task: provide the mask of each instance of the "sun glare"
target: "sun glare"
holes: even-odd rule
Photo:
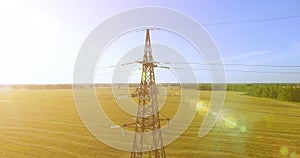
[[[37,58],[44,57],[40,55],[50,50],[47,50],[48,46],[53,45],[53,43],[57,43],[57,38],[61,30],[59,23],[56,19],[45,14],[40,10],[23,5],[14,1],[0,1],[0,17],[1,21],[0,23],[1,27],[0,32],[0,41],[1,45],[0,49],[0,53],[2,57],[0,60],[0,71],[3,73],[0,82],[4,83],[9,82],[18,82],[18,77],[20,80],[20,76],[27,76],[37,72],[42,72],[43,70],[37,65],[39,61],[36,60]],[[21,78],[25,80],[26,77]],[[16,72],[18,73],[11,73]]]

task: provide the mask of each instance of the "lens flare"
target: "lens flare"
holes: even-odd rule
[[[280,149],[280,154],[283,156],[287,156],[289,153],[289,151],[288,147],[284,146],[283,145]]]
[[[232,129],[237,127],[238,126],[237,123],[237,119],[234,117],[232,116],[230,116],[224,119],[225,123],[225,127]]]
[[[208,101],[204,100],[205,101],[199,101],[197,104],[197,108],[196,109],[198,114],[202,116],[205,115],[205,114],[208,110],[208,103],[209,105]]]
[[[296,152],[292,152],[290,155],[290,158],[299,158],[300,156],[300,154],[299,156]]]
[[[247,132],[247,127],[244,125],[243,124],[240,128],[240,132],[243,133]]]
[[[298,146],[295,142],[294,140],[290,139],[285,139],[281,137],[274,139],[273,136],[269,136],[270,142],[268,142],[272,144],[272,149],[273,157],[277,157],[294,158],[299,158],[300,155],[296,153],[298,150]]]

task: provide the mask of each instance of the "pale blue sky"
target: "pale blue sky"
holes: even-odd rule
[[[109,1],[99,0],[83,0],[79,1],[67,0],[9,0],[0,2],[0,70],[2,74],[0,80],[0,84],[13,83],[71,83],[74,63],[81,44],[89,33],[100,23],[111,16],[122,11],[138,7],[149,6],[158,6],[171,8],[182,12],[192,17],[200,23],[203,24],[215,42],[225,63],[260,64],[283,65],[299,65],[300,53],[300,18],[248,23],[219,25],[205,25],[206,24],[281,17],[300,15],[300,1],[296,0],[281,0],[275,1],[267,0],[263,1],[259,0],[237,1],[230,0],[220,1],[208,0],[192,1],[176,0],[153,1],[134,0],[130,1],[114,0]],[[228,82],[299,82],[300,75],[234,72],[227,72],[226,77]],[[296,72],[300,72],[300,68],[278,68],[246,67],[237,66],[233,67],[226,67],[226,69],[252,70],[257,71]],[[204,79],[200,82],[209,82],[209,79]]]

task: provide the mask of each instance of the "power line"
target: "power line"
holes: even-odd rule
[[[300,18],[300,15],[293,15],[289,16],[285,16],[269,18],[252,19],[248,20],[232,21],[222,22],[210,23],[202,24],[208,26],[211,25],[220,25],[233,24],[248,23],[259,22],[263,22],[279,20],[291,19]],[[292,67],[296,68],[300,67],[300,65],[260,65],[242,64],[219,64],[213,63],[215,64],[208,64],[211,65],[217,65],[236,66],[240,66],[259,67],[286,67],[284,68]],[[97,69],[109,68],[113,68],[118,66],[122,66],[123,67],[127,65],[135,63],[139,63],[141,61],[134,61],[132,62],[122,64],[105,66],[96,68]],[[207,65],[206,63],[188,63],[188,64],[192,64]],[[176,26],[179,27],[184,27],[195,26],[199,26],[197,25],[186,25],[184,26]],[[160,30],[160,28],[151,28],[154,30]],[[175,63],[178,64],[185,64],[187,63]],[[165,63],[169,63],[171,62],[167,62]],[[142,58],[138,59],[140,60]],[[160,63],[162,62],[157,62]],[[141,31],[143,31],[142,29]]]
[[[291,74],[296,75],[300,74],[300,72],[282,71],[264,71],[250,70],[232,69],[223,69],[225,70],[217,69],[199,68],[193,68],[179,67],[165,66],[162,68],[177,69],[183,69],[202,70],[216,71],[233,72],[237,72],[256,73],[263,73],[282,74]],[[254,64],[241,64],[223,63],[225,64],[217,63],[210,63],[209,65],[215,65],[234,66],[255,67],[264,67],[283,68],[300,68],[300,65],[272,65]],[[207,63],[201,63],[195,62],[189,63],[171,62],[154,62],[157,64],[165,64],[169,65],[173,64],[184,65],[208,65]],[[118,65],[109,66],[105,67],[100,67],[97,69],[107,68],[111,68],[119,66],[128,65],[130,64],[139,62],[140,61],[136,61],[134,62],[126,63]],[[166,71],[160,75],[158,76],[162,76],[165,75],[167,71]]]
[[[217,71],[232,72],[239,72],[254,73],[266,73],[281,74],[287,74],[300,75],[300,72],[291,72],[275,71],[263,71],[249,70],[245,70],[229,69],[223,69],[225,70],[217,69],[209,69],[205,68],[207,69],[201,68],[183,68],[173,67],[173,69],[184,69],[199,70]]]
[[[207,71],[216,71],[233,72],[250,73],[260,73],[277,74],[283,75],[287,74],[296,75],[300,75],[300,72],[292,71],[266,71],[248,70],[230,69],[223,69],[225,70],[220,69],[216,69],[200,68],[195,68],[177,67],[170,67],[170,68],[166,70],[157,76],[157,77],[161,77],[165,75],[166,75],[169,70],[170,69],[186,69],[186,70],[190,69],[196,71],[202,71],[200,70]],[[127,72],[129,71],[124,70],[122,71],[118,71],[100,72],[99,71],[97,72],[92,74],[85,72],[79,72],[83,74],[86,73],[88,73],[85,75],[91,75],[95,76],[108,75],[108,76],[113,74],[118,75],[124,75],[121,73]],[[134,73],[130,73],[130,77],[132,75],[138,75],[140,74]]]
[[[208,26],[215,26],[220,25],[237,24],[251,23],[268,22],[273,21],[284,20],[295,19],[300,18],[300,15],[291,15],[289,16],[284,16],[268,18],[249,19],[245,20],[229,21],[222,22],[208,23],[204,23],[201,25]],[[182,27],[196,27],[200,26],[196,24],[194,25],[186,25],[170,26],[171,27],[179,28]],[[159,28],[155,27],[151,27],[150,30],[162,30]],[[136,32],[146,31],[145,30],[147,29],[141,29],[137,31]]]
[[[251,23],[268,22],[273,21],[284,20],[295,19],[300,18],[300,15],[293,15],[289,16],[285,16],[269,18],[252,19],[245,20],[231,21],[220,22],[210,23],[204,23],[200,25],[207,26],[214,26],[221,25],[238,24]],[[199,27],[199,25],[195,24],[193,25],[185,25],[171,26],[169,26],[174,28],[191,27]],[[159,28],[153,27],[152,30],[162,30]],[[136,32],[144,31],[146,29],[143,29]]]
[[[295,117],[300,117],[300,115],[295,115],[280,113],[269,112],[256,110],[246,109],[231,107],[223,107],[223,109],[232,110],[230,109],[245,111],[257,113],[260,113],[271,114],[284,116]],[[179,104],[182,102],[178,101],[166,101],[165,104],[170,103],[175,103]],[[295,106],[294,106],[290,108],[299,109],[299,107]]]
[[[184,67],[180,67],[164,66],[164,68],[168,68],[167,70],[158,75],[160,77],[166,74],[169,70],[170,69],[190,69],[196,71],[202,70],[211,71],[217,71],[232,72],[236,72],[255,73],[263,73],[280,74],[288,74],[299,75],[300,73],[300,72],[296,71],[263,71],[251,70],[233,69],[223,69],[225,70],[220,69],[216,69],[200,68]],[[254,67],[259,66],[273,67],[280,68],[296,68],[300,67],[300,66],[294,65],[289,66],[285,65],[255,65],[237,64],[224,64],[227,65],[237,65]],[[99,71],[92,75],[107,75],[115,73],[116,74],[120,74],[123,72],[128,72],[128,70],[118,71],[114,72],[115,71],[103,72]],[[134,73],[130,75],[139,75]],[[189,64],[191,63],[187,63],[185,64]],[[90,71],[85,71],[88,72]],[[83,73],[85,72],[80,72]],[[102,68],[104,68],[103,66]],[[112,66],[111,68],[113,68]]]
[[[286,16],[280,17],[268,18],[256,19],[248,20],[234,21],[222,22],[216,23],[212,23],[202,24],[205,25],[219,25],[234,24],[248,23],[261,22],[273,21],[278,20],[292,19],[296,18],[300,18],[300,15],[294,15],[290,16]]]
[[[272,74],[289,75],[287,74],[294,75],[300,75],[300,72],[292,72],[276,71],[263,71],[249,70],[245,70],[229,69],[225,70],[227,69],[222,70],[218,69],[212,69],[196,68],[181,68],[175,67],[171,69],[190,69],[196,71],[204,70],[209,71],[216,71],[233,72],[250,73],[263,73]],[[109,72],[101,73],[91,74],[95,76],[108,75],[114,74],[115,75],[122,75],[121,73],[127,71],[121,71],[117,72]],[[166,71],[161,73],[158,77],[162,77],[162,76],[166,75],[166,73],[170,70],[166,70]],[[133,75],[140,75],[138,74],[130,74]]]
[[[300,65],[276,65],[260,64],[244,64],[236,63],[238,64],[232,63],[222,63],[224,64],[218,63],[203,63],[193,62],[189,63],[173,62],[165,62],[165,64],[183,64],[190,65],[188,64],[193,65],[216,65],[233,66],[239,66],[256,67],[274,67],[291,68],[300,68]],[[159,63],[164,63],[162,62],[161,62]]]
[[[178,62],[156,62],[154,63],[161,64],[165,64],[169,65],[173,64],[188,65],[216,65],[233,66],[237,66],[254,67],[266,67],[283,68],[300,68],[300,65],[278,65],[260,64],[249,64],[231,63],[208,63],[192,62],[188,63]],[[122,67],[123,67],[130,64],[137,63],[140,61],[135,61],[133,62],[132,62],[116,65],[105,66],[96,68],[97,69],[112,68],[121,66]]]
[[[284,20],[300,18],[300,15],[292,15],[290,16],[285,16],[269,18],[252,19],[247,20],[231,21],[223,22],[209,23],[205,23],[201,25],[208,26],[225,25],[232,24],[237,24],[250,23],[267,22],[271,21]],[[176,26],[179,27],[197,27],[200,25],[185,25],[183,26]]]
[[[278,113],[270,112],[255,110],[246,109],[238,108],[230,107],[228,108],[224,107],[224,109],[232,109],[244,111],[258,113],[271,114],[283,116],[296,117],[300,117],[300,115],[294,115],[288,114]],[[294,107],[295,109],[299,109],[300,108]]]

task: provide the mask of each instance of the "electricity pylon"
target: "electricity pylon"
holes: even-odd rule
[[[160,115],[158,107],[158,103],[157,99],[158,91],[155,81],[154,67],[156,67],[155,63],[153,62],[152,51],[150,40],[150,34],[148,28],[146,31],[146,39],[145,43],[143,61],[141,62],[142,66],[142,70],[141,81],[134,94],[134,96],[138,96],[138,109],[136,118],[136,122],[132,125],[135,125],[135,133],[134,138],[131,155],[131,158],[141,158],[145,157],[152,158],[166,158],[166,154],[164,148],[162,136],[160,122],[164,119],[160,119]],[[130,124],[126,124],[123,126],[129,126]]]

